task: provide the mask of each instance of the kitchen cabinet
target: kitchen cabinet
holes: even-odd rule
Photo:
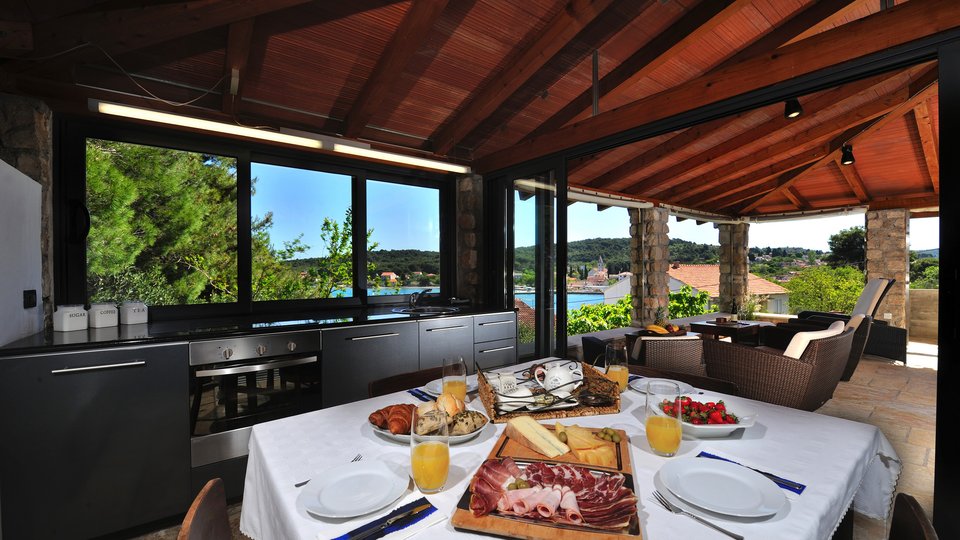
[[[323,408],[367,398],[368,394],[368,382],[391,375],[419,370],[419,342],[418,321],[403,322],[346,327],[322,330],[323,347],[321,365]]]
[[[17,539],[50,538],[62,539],[90,538],[183,513],[192,500],[190,490],[187,344],[178,343],[0,358],[0,432],[5,440],[0,445],[0,516],[2,520],[2,538]]]
[[[507,312],[478,315],[474,316],[474,363],[480,369],[488,369],[517,362],[517,323],[516,312]]]
[[[469,373],[474,373],[474,319],[470,316],[463,317],[448,317],[427,319],[419,321],[419,369],[424,369],[442,366],[444,358],[451,358],[462,357]]]

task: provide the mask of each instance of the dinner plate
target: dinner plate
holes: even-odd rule
[[[437,397],[442,393],[442,379],[435,379],[426,384],[422,389],[428,394]],[[467,393],[477,390],[477,383],[468,379],[467,382]]]
[[[308,512],[319,517],[340,518],[354,517],[370,513],[386,507],[398,499],[407,489],[409,482],[409,475],[398,466],[382,462],[365,461],[346,464],[313,479],[305,485],[298,498]]]
[[[748,468],[732,463],[720,460],[700,458],[674,458],[660,469],[660,478],[664,485],[677,497],[688,503],[713,512],[738,517],[762,517],[776,514],[786,502],[786,497],[780,488],[770,479]]]
[[[410,434],[395,434],[386,429],[379,428],[376,425],[370,424],[371,427],[377,434],[394,441],[406,444],[410,444]],[[462,435],[453,435],[449,437],[449,444],[459,444],[468,441],[477,437],[489,423],[489,419],[484,425],[484,426],[470,433]]]
[[[678,385],[681,394],[690,394],[692,395],[697,393],[696,389],[688,383],[681,381],[669,379],[649,378],[639,378],[629,382],[629,386],[633,389],[641,393],[646,393],[646,387],[648,383],[652,381],[665,382],[671,382]]]

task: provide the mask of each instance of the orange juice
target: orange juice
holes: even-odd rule
[[[618,385],[621,393],[625,391],[628,383],[629,373],[627,366],[621,365],[612,365],[607,367],[606,377],[611,380],[615,381]]]
[[[449,454],[448,447],[444,442],[428,441],[414,445],[411,451],[411,466],[414,480],[418,488],[425,493],[433,493],[442,490],[447,478],[449,466]]]
[[[652,416],[647,418],[645,426],[647,439],[651,447],[656,453],[666,456],[671,456],[676,453],[679,448],[682,435],[682,430],[681,425],[678,419],[674,417],[660,416]]]
[[[464,378],[451,377],[449,378],[444,378],[442,386],[442,393],[449,393],[456,397],[462,401],[466,401],[466,383]]]

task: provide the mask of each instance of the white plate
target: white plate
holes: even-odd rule
[[[646,387],[648,383],[652,381],[665,382],[671,382],[677,384],[679,387],[680,393],[685,394],[690,394],[692,395],[697,393],[696,389],[688,383],[681,381],[669,379],[649,378],[639,378],[629,382],[629,386],[633,389],[641,393],[646,393]]]
[[[407,489],[409,482],[409,475],[398,466],[379,462],[368,461],[351,463],[338,467],[326,474],[314,478],[305,486],[298,497],[307,511],[315,516],[334,518],[345,518],[363,515],[384,508],[398,499]]]
[[[386,429],[382,429],[372,424],[370,425],[374,432],[388,439],[410,445],[410,434],[395,434]],[[473,432],[463,435],[454,435],[449,437],[449,444],[459,444],[468,441],[477,437],[489,423],[489,418],[486,423],[479,429]]]
[[[715,438],[728,436],[739,428],[747,428],[753,426],[759,410],[745,402],[735,399],[707,394],[696,394],[689,397],[694,400],[702,403],[715,402],[722,400],[728,412],[736,416],[740,422],[736,424],[704,424],[698,425],[682,422],[683,433],[699,438]]]
[[[762,517],[776,514],[786,502],[786,497],[782,491],[773,481],[754,471],[739,465],[720,460],[701,458],[674,458],[660,469],[660,478],[664,485],[677,497],[688,503],[713,512],[738,517]]]
[[[423,389],[427,394],[437,397],[442,393],[442,379],[437,379],[431,381],[424,386]],[[477,383],[468,379],[467,382],[467,393],[469,393],[477,390]]]

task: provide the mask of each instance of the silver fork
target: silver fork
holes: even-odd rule
[[[722,528],[704,519],[677,506],[669,501],[661,494],[656,489],[653,493],[656,500],[665,508],[673,513],[685,515],[728,536],[737,540],[743,540],[744,537]]]
[[[301,487],[309,483],[310,479],[307,479],[307,480],[300,482],[294,484],[294,487],[297,488]],[[353,462],[357,462],[361,460],[362,460],[362,454],[358,454],[350,461]]]

